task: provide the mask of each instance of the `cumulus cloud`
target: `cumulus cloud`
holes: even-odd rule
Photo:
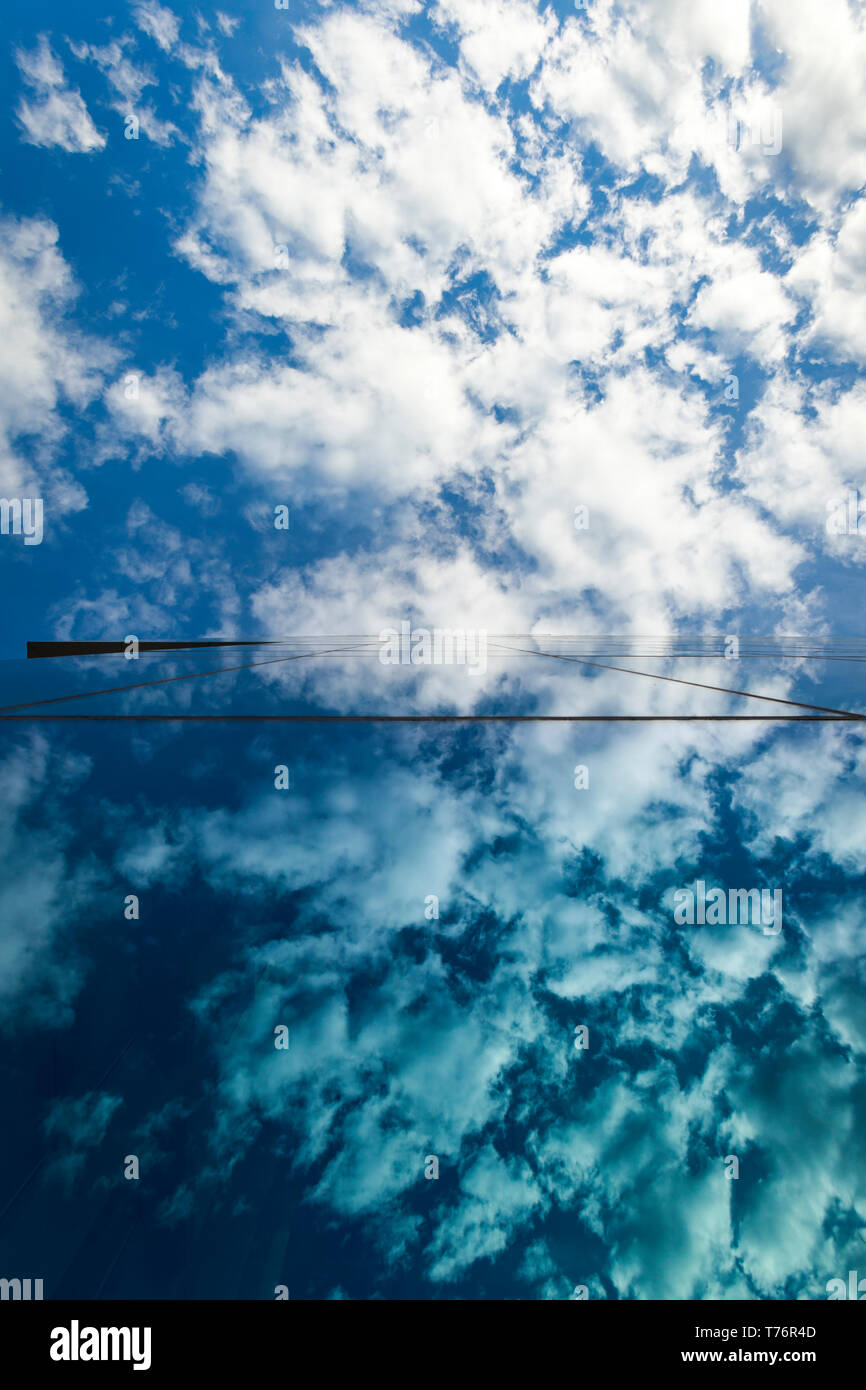
[[[824,624],[837,616],[838,573],[863,562],[853,537],[827,531],[827,503],[856,483],[865,418],[861,380],[863,20],[852,6],[701,0],[598,1],[561,18],[518,0],[436,5],[434,45],[415,42],[413,0],[373,1],[286,20],[261,86],[231,69],[233,21],[218,13],[204,48],[181,44],[178,16],[156,3],[136,7],[136,25],[159,46],[159,80],[188,84],[175,132],[145,107],[154,142],[187,141],[184,196],[167,208],[165,252],[210,295],[196,354],[101,352],[68,328],[73,284],[50,223],[15,221],[1,271],[10,308],[0,399],[6,492],[52,477],[63,509],[84,506],[83,488],[57,469],[61,403],[104,403],[90,462],[152,469],[129,490],[96,570],[65,590],[49,613],[58,636],[172,630],[180,615],[223,632],[375,634],[398,621],[508,633],[640,633]],[[848,1268],[844,1227],[863,1221],[860,801],[866,764],[856,729],[771,736],[758,727],[576,727],[401,734],[402,742],[306,744],[293,762],[290,798],[272,788],[285,744],[262,733],[241,762],[210,747],[192,774],[216,793],[101,809],[116,872],[152,889],[200,880],[231,918],[231,949],[184,983],[209,1067],[201,1169],[161,1193],[164,1220],[184,1222],[266,1136],[277,1134],[310,1209],[370,1234],[384,1274],[412,1267],[428,1291],[452,1290],[508,1263],[538,1296],[713,1298],[811,1296],[816,1272]],[[720,694],[499,652],[483,675],[383,668],[372,645],[364,656],[278,663],[208,688],[275,709],[418,711],[481,707],[672,714],[733,708]],[[34,756],[12,758],[7,860],[18,873],[3,948],[11,1011],[25,994],[68,1017],[81,978],[60,949],[58,902],[65,873],[63,837],[44,830],[38,876],[18,861]],[[678,930],[669,895],[698,878],[728,882],[743,888],[784,880],[785,929],[777,939],[753,924]],[[24,128],[70,150],[101,142],[46,41],[18,62],[33,91]],[[121,112],[156,85],[126,36],[74,51],[104,71]],[[684,679],[790,694],[804,667],[712,665],[696,657],[676,667]],[[58,1110],[53,1132],[103,1135],[114,1099],[91,1094]],[[194,708],[193,684],[120,697],[147,711]],[[190,1097],[167,1096],[153,1114],[190,1114]],[[292,533],[273,532],[274,505],[291,506]],[[555,1223],[564,1212],[576,1237],[564,1254]],[[591,765],[591,792],[575,789],[574,764]],[[284,1020],[293,1044],[276,1051],[272,1031]],[[728,1154],[743,1160],[739,1185],[723,1172]],[[135,745],[143,761],[164,752],[156,739]],[[445,1181],[423,1177],[432,1153]]]
[[[234,347],[182,388],[166,366],[147,379],[134,409],[114,390],[110,401],[122,440],[193,457],[203,452],[237,459],[252,485],[326,508],[351,495],[363,521],[375,498],[401,505],[400,531],[413,532],[405,511],[435,508],[445,486],[470,500],[481,479],[486,499],[473,541],[480,569],[497,527],[502,612],[521,611],[521,627],[553,622],[594,594],[592,619],[608,630],[659,626],[773,602],[778,622],[789,616],[797,571],[824,539],[797,526],[776,500],[774,455],[749,447],[732,492],[727,432],[713,407],[734,364],[749,358],[770,378],[766,399],[750,418],[750,443],[781,379],[801,308],[817,283],[832,298],[830,273],[799,252],[788,275],[768,263],[766,247],[731,233],[748,199],[769,179],[784,198],[772,155],[749,138],[731,143],[730,106],[721,75],[709,93],[699,77],[700,61],[711,58],[733,78],[740,126],[760,133],[761,103],[771,91],[754,69],[747,5],[722,23],[712,6],[612,9],[601,2],[557,27],[524,5],[437,11],[439,23],[460,36],[461,72],[436,64],[399,32],[398,18],[379,9],[330,13],[299,31],[316,64],[312,73],[284,60],[266,87],[270,108],[254,116],[238,84],[213,60],[194,81],[204,151],[195,212],[175,241],[175,251],[220,288],[236,324],[255,331],[263,323],[292,335],[292,355]],[[637,198],[615,179],[591,240],[564,241],[592,212],[585,160],[587,137],[631,177],[641,170],[669,185],[665,198]],[[577,122],[584,135],[573,143],[485,93],[532,73],[534,111]],[[683,185],[695,157],[715,167],[718,190]],[[342,561],[359,575],[378,566],[375,543]],[[837,256],[853,254],[856,208],[848,213]],[[572,518],[576,504],[588,507],[592,524],[577,542]],[[782,219],[766,233],[790,255]],[[275,615],[271,587],[252,602]],[[415,520],[415,551],[434,548]],[[842,313],[827,300],[815,328]]]
[[[0,489],[5,496],[44,495],[54,517],[82,509],[86,504],[86,493],[80,481],[58,465],[58,452],[71,430],[60,409],[67,402],[82,411],[98,394],[105,372],[115,356],[112,348],[85,334],[75,325],[71,314],[79,288],[58,246],[58,227],[43,218],[3,218],[3,249],[0,255],[0,312],[3,328],[0,350]]]
[[[219,1103],[213,1116],[207,1184],[239,1145],[255,1145],[261,1125],[289,1128],[296,1171],[316,1174],[314,1201],[342,1218],[361,1221],[385,1253],[384,1271],[406,1259],[419,1263],[431,1285],[452,1282],[516,1249],[527,1249],[524,1269],[544,1296],[566,1297],[577,1282],[627,1298],[814,1297],[813,1270],[833,1271],[843,1257],[826,1228],[837,1200],[861,1210],[865,1194],[855,1154],[840,1137],[856,1122],[863,1033],[853,1027],[848,936],[802,935],[795,913],[780,940],[753,928],[675,929],[665,888],[695,862],[710,879],[719,825],[714,786],[719,770],[771,800],[782,786],[771,758],[783,758],[791,740],[773,739],[760,761],[725,735],[725,751],[704,749],[688,778],[681,770],[695,755],[690,733],[680,731],[602,737],[591,755],[594,791],[577,795],[563,767],[569,734],[539,732],[477,745],[471,782],[455,784],[442,748],[422,761],[414,734],[383,774],[330,756],[322,793],[322,760],[297,762],[292,804],[272,792],[250,793],[238,809],[175,814],[172,834],[187,856],[194,851],[219,894],[239,895],[251,925],[276,895],[294,908],[288,930],[254,927],[245,963],[201,986],[192,1007],[220,1062]],[[568,1269],[536,1258],[554,1208],[571,1212],[576,1237]],[[754,1056],[732,1043],[731,1029],[766,1027]],[[856,1052],[856,1062],[818,1043],[826,1026]],[[422,1176],[428,1156],[437,1155],[449,1197]],[[729,1154],[741,1156],[744,1194],[724,1174]],[[608,1252],[601,1266],[582,1264],[590,1235]],[[292,1028],[288,1052],[273,1047],[274,1020]],[[741,873],[764,873],[773,860],[761,851]],[[574,1022],[589,1025],[588,1050],[574,1048]],[[437,893],[440,916],[424,918],[426,893]],[[814,849],[846,862],[824,834]],[[791,1105],[803,1107],[795,1133],[783,1119]],[[794,1007],[798,1041],[792,1046],[784,1019]],[[768,834],[780,833],[783,821],[766,811]],[[793,1227],[781,1215],[791,1202],[799,1214]],[[765,1176],[756,1186],[747,1177],[754,1163]],[[367,775],[376,776],[380,794],[368,796]],[[796,894],[798,873],[784,884]]]

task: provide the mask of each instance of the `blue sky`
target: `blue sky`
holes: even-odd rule
[[[172,8],[147,0],[127,6],[37,4],[3,18],[4,112],[0,127],[0,495],[44,500],[42,543],[0,534],[2,701],[133,680],[123,659],[34,671],[21,660],[27,639],[374,634],[403,620],[500,634],[804,634],[824,640],[861,633],[863,535],[827,527],[833,508],[864,480],[866,29],[862,7],[839,0],[556,2],[457,0]],[[18,1194],[0,1220],[3,1270],[43,1278],[51,1295],[267,1297],[283,1282],[295,1297],[568,1298],[576,1285],[605,1298],[814,1297],[864,1259],[863,739],[841,726],[659,726],[445,730],[4,726],[0,1027],[14,1042],[3,1080],[12,1130],[0,1186]],[[93,710],[253,710],[743,711],[736,699],[544,661],[492,659],[486,672],[385,669],[374,659],[343,655],[91,702]],[[858,662],[679,660],[677,676],[862,709]],[[698,879],[733,887],[782,887],[786,925],[777,939],[753,925],[677,929],[670,898]],[[184,673],[191,658],[145,658],[140,679]],[[141,1181],[122,1180],[126,1153],[142,1156]],[[274,789],[275,765],[292,767],[292,792]],[[124,895],[140,896],[141,919],[123,920]],[[293,1045],[276,1053],[272,1028],[285,1022]],[[589,1053],[573,1050],[576,1025],[590,1027]],[[441,1157],[439,1181],[424,1180],[425,1155]]]

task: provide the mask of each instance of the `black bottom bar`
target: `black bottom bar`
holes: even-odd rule
[[[5,1302],[0,1305],[0,1372],[15,1369],[20,1384],[29,1383],[32,1371],[58,1376],[134,1375],[134,1366],[159,1381],[192,1372],[200,1385],[212,1374],[228,1384],[233,1374],[273,1371],[292,1382],[305,1367],[340,1372],[337,1347],[357,1373],[359,1352],[378,1380],[384,1370],[406,1382],[412,1379],[411,1337],[423,1337],[424,1381],[441,1351],[443,1374],[452,1377],[467,1338],[494,1371],[502,1354],[512,1356],[517,1339],[531,1362],[541,1354],[536,1338],[545,1338],[543,1362],[551,1360],[547,1338],[560,1335],[576,1380],[591,1367],[603,1384],[629,1371],[664,1382],[671,1371],[698,1372],[711,1365],[730,1371],[807,1367],[825,1385],[832,1373],[858,1365],[864,1325],[863,1312],[835,1301],[666,1302],[571,1300],[578,1305],[555,1309],[511,1303],[501,1305],[445,1302],[307,1303],[290,1295],[274,1302]]]

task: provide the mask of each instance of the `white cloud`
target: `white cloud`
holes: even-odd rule
[[[783,112],[785,151],[796,168],[799,189],[820,209],[828,211],[843,194],[863,187],[863,151],[866,140],[866,21],[862,8],[839,0],[829,0],[818,9],[807,0],[762,0],[757,12],[768,42],[784,60],[774,100]]]
[[[93,1147],[99,1144],[103,1138],[114,1113],[122,1103],[121,1098],[105,1092],[90,1092],[76,1099],[65,1097],[53,1103],[44,1121],[43,1128],[50,1138],[57,1137],[75,1149]]]
[[[177,42],[180,26],[180,21],[171,9],[160,4],[155,0],[146,0],[145,3],[137,5],[134,10],[134,18],[139,27],[153,39],[165,53],[170,51]]]
[[[42,35],[36,48],[32,51],[16,50],[16,61],[24,80],[33,90],[33,98],[22,97],[16,110],[27,143],[45,147],[57,146],[69,152],[89,152],[104,148],[107,140],[94,124],[79,92],[68,87],[62,66],[51,49],[46,36]]]
[[[0,489],[6,497],[44,493],[47,513],[56,518],[87,505],[83,485],[58,466],[55,459],[70,430],[58,408],[67,401],[82,411],[99,392],[104,372],[115,356],[111,349],[75,330],[68,317],[78,291],[69,267],[57,247],[57,227],[44,219],[3,220],[3,249],[0,259]]]
[[[530,75],[535,67],[546,43],[555,30],[556,22],[551,10],[541,14],[536,6],[524,0],[439,0],[434,13],[434,23],[457,28],[460,38],[460,54],[471,73],[485,90],[494,91],[505,78],[519,80]]]
[[[861,534],[834,534],[834,517],[841,501],[845,503],[849,489],[862,485],[862,439],[866,421],[866,386],[859,380],[848,389],[838,390],[833,384],[809,386],[802,375],[782,373],[773,381],[751,414],[745,442],[738,455],[737,473],[751,497],[769,511],[789,533],[797,531],[815,554],[826,553],[855,566],[865,562]]]
[[[205,152],[196,213],[174,248],[221,287],[241,324],[274,323],[292,334],[293,361],[235,350],[205,368],[187,397],[168,404],[125,411],[122,427],[160,445],[190,455],[231,451],[259,486],[330,505],[341,493],[407,498],[417,510],[434,502],[442,485],[474,477],[495,481],[484,510],[496,517],[498,551],[506,537],[525,554],[519,570],[500,576],[503,595],[519,586],[522,631],[574,609],[588,589],[601,595],[603,625],[667,628],[679,619],[775,598],[780,618],[786,612],[804,547],[755,506],[761,488],[732,496],[722,476],[724,430],[710,422],[701,383],[684,362],[675,380],[645,365],[648,350],[682,361],[681,322],[710,341],[720,385],[731,358],[746,353],[762,364],[779,363],[798,307],[782,278],[765,269],[757,250],[730,238],[725,201],[685,190],[656,203],[612,194],[608,224],[592,244],[543,255],[567,226],[579,223],[590,205],[578,154],[484,105],[470,75],[461,83],[392,31],[383,15],[339,12],[305,28],[303,37],[329,87],[287,65],[268,88],[273,110],[256,118],[218,66],[195,87]],[[652,49],[661,90],[677,101],[683,69],[698,52],[742,65],[749,52],[705,7],[691,29]],[[651,80],[638,33],[600,9],[594,39],[572,20],[555,42],[614,44],[602,66]],[[529,137],[540,186],[533,191],[512,170],[519,140]],[[492,299],[450,288],[483,272],[496,287]],[[594,372],[607,399],[595,406],[574,366]],[[572,523],[575,504],[589,505],[593,524],[578,541]],[[348,568],[360,579],[377,561],[361,550]],[[402,302],[419,306],[411,324],[398,321]],[[347,255],[371,269],[362,279],[346,264]],[[400,534],[419,534],[405,519]]]
[[[87,759],[53,750],[41,736],[9,744],[3,762],[3,795],[0,806],[0,1014],[3,1029],[24,1024],[53,1028],[67,1025],[85,972],[73,927],[82,903],[92,899],[100,884],[93,864],[74,860],[69,851],[69,826],[46,824],[38,813],[49,784],[54,796],[65,796],[86,778],[90,768]]]
[[[676,943],[669,903],[640,914],[635,894],[714,836],[716,756],[727,765],[740,733],[697,751],[684,729],[599,736],[592,748],[593,791],[576,794],[569,775],[572,733],[527,730],[477,756],[494,778],[457,786],[436,766],[445,749],[423,763],[407,743],[387,767],[320,759],[296,762],[291,805],[271,791],[251,792],[240,809],[184,813],[172,831],[218,891],[269,904],[275,891],[293,894],[293,926],[250,949],[247,969],[223,975],[202,988],[194,1009],[215,1046],[222,1073],[219,1114],[212,1136],[217,1156],[252,1141],[262,1119],[296,1129],[295,1164],[319,1172],[314,1199],[338,1215],[359,1218],[395,1260],[414,1250],[432,1281],[448,1281],[542,1230],[552,1204],[572,1214],[575,1232],[594,1233],[610,1252],[602,1271],[622,1296],[683,1299],[780,1296],[787,1280],[803,1291],[814,1269],[831,1271],[840,1257],[823,1229],[837,1195],[854,1204],[865,1196],[855,1157],[840,1138],[856,1104],[854,1073],[842,1052],[818,1048],[816,1013],[825,999],[847,1045],[863,1050],[849,987],[850,937],[814,934],[804,957],[818,987],[804,1002],[801,1032],[789,1076],[784,1028],[751,1057],[727,1041],[720,1020],[753,1015],[747,988],[754,977],[795,968],[778,960],[799,938],[790,917],[781,941],[766,939],[758,929],[686,930]],[[442,1174],[457,1181],[457,1198],[429,1208],[425,1240],[413,1204],[419,1188],[436,1201],[436,1186],[422,1177],[427,1154],[438,1155]],[[744,749],[734,764],[767,801],[785,801],[776,769]],[[752,1164],[758,1146],[765,1178],[739,1202],[723,1168],[726,1154]],[[577,892],[566,892],[566,867],[584,854],[598,867]],[[574,1283],[598,1285],[597,1272],[577,1266],[547,1293],[565,1298]],[[288,1053],[261,1047],[278,1019],[291,1025]],[[484,967],[483,922],[492,924],[488,972],[461,980],[461,961]],[[584,1020],[592,1018],[588,1058],[573,1048],[572,1022]],[[509,1150],[505,1109],[530,1136],[518,1154]],[[533,827],[513,851],[492,853],[519,825]],[[426,892],[440,893],[441,919],[424,923]],[[547,1006],[551,997],[571,1000],[571,1023]],[[698,1065],[677,1070],[670,1059],[687,1049]],[[793,1201],[799,1216],[789,1232],[781,1213]],[[400,951],[401,931],[416,934],[412,952]],[[783,1117],[802,1105],[795,1133]],[[348,981],[366,980],[363,1002]],[[545,1261],[535,1276],[548,1281],[554,1273]],[[731,1114],[718,1110],[720,1094],[730,1097]],[[580,1066],[591,1067],[585,1084],[573,1078]],[[258,980],[252,1005],[243,980]],[[806,1135],[817,1124],[824,1137],[812,1144]],[[635,1072],[630,1048],[645,1059]],[[256,756],[267,779],[267,752]]]
[[[862,288],[866,274],[866,199],[860,198],[844,213],[835,237],[830,231],[818,233],[801,251],[786,279],[787,283],[809,303],[814,315],[804,335],[807,344],[836,356],[862,362],[866,359],[866,328],[862,312]]]
[[[861,354],[862,204],[848,202],[862,139],[862,22],[850,7],[777,4],[597,1],[562,24],[517,0],[438,7],[460,42],[456,69],[405,36],[414,4],[373,2],[356,11],[329,8],[296,30],[312,62],[280,62],[250,100],[211,48],[182,47],[174,13],[142,4],[136,20],[192,81],[191,210],[172,247],[222,294],[226,328],[191,381],[166,361],[146,371],[114,362],[93,460],[205,460],[181,496],[205,514],[252,527],[265,557],[245,591],[209,531],[191,541],[145,497],[131,497],[112,577],[67,595],[52,614],[59,634],[167,628],[193,595],[203,595],[226,633],[252,617],[263,632],[376,632],[402,619],[498,632],[663,631],[756,611],[769,626],[822,616],[821,589],[796,586],[807,560],[856,558],[824,530],[826,502],[860,467],[864,391],[806,382],[791,353]],[[211,1140],[226,1173],[264,1121],[297,1126],[293,1162],[317,1173],[313,1200],[372,1227],[395,1261],[416,1250],[430,1279],[446,1282],[525,1238],[534,1252],[521,1268],[550,1295],[560,1278],[603,1292],[599,1270],[559,1270],[538,1232],[555,1201],[608,1247],[604,1278],[619,1294],[658,1298],[771,1297],[836,1256],[825,1222],[835,1200],[863,1205],[862,1177],[843,1140],[855,1114],[854,1066],[865,1040],[852,959],[862,914],[788,904],[780,941],[746,927],[677,935],[666,894],[727,834],[718,793],[719,764],[738,774],[731,791],[744,853],[763,866],[780,840],[806,863],[861,874],[863,754],[849,728],[815,735],[806,779],[801,755],[749,725],[693,734],[682,728],[494,730],[454,777],[442,768],[445,747],[412,730],[393,756],[365,769],[358,753],[298,759],[290,802],[273,793],[271,745],[252,748],[253,777],[236,805],[156,814],[117,850],[117,869],[153,884],[196,863],[210,887],[267,911],[231,968],[202,983],[193,1007],[217,1053],[219,1107]],[[2,271],[9,327],[0,375],[6,492],[30,486],[24,434],[70,509],[85,497],[53,468],[63,399],[85,406],[104,377],[105,359],[62,327],[72,285],[49,223],[14,223]],[[723,697],[621,675],[492,663],[476,687],[463,671],[386,671],[373,657],[265,667],[275,693],[347,710],[451,707],[506,693],[585,712],[727,710]],[[12,995],[39,976],[43,995],[67,1009],[78,985],[56,953],[63,847],[46,838],[37,876],[19,861],[18,815],[33,769],[12,759],[9,858],[18,871],[2,953]],[[735,451],[711,399],[735,357],[767,381]],[[38,111],[55,100],[76,113],[79,149],[86,127],[46,41],[20,60]],[[151,80],[119,41],[89,50],[124,102],[137,103]],[[768,101],[784,115],[780,154],[729,142],[729,112],[754,122]],[[805,199],[816,230],[803,247],[772,208],[743,233],[749,198]],[[455,1197],[422,1221],[413,1205],[428,1152],[450,1167]],[[763,1176],[737,1204],[721,1167],[725,1153],[762,1148]],[[576,1083],[571,1029],[586,1009],[603,1068]],[[305,533],[301,553],[277,549],[265,518],[283,501]],[[752,1057],[724,1037],[779,1007],[781,1022]],[[238,462],[243,504],[201,481],[212,456]],[[532,111],[496,92],[507,78],[530,81]],[[495,1145],[515,1116],[527,1138],[519,1155]],[[285,1057],[267,1047],[276,1017],[294,1030]],[[164,1209],[175,1220],[195,1209],[192,1181]],[[733,681],[698,660],[677,670],[685,679]],[[294,895],[291,930],[271,920],[274,897]],[[780,666],[760,686],[784,696],[794,677]],[[593,185],[589,141],[614,168]],[[571,768],[591,764],[592,792],[575,791]],[[800,1036],[788,1046],[783,1015],[797,1007]],[[429,893],[444,905],[435,924],[423,917]],[[575,505],[589,507],[589,530],[574,530]],[[696,156],[709,175],[687,183]]]
[[[239,17],[228,15],[218,10],[215,15],[215,21],[220,32],[227,37],[231,37],[241,22]]]
[[[126,120],[130,116],[136,117],[140,129],[148,139],[161,146],[169,145],[180,134],[173,122],[160,120],[152,106],[141,102],[141,94],[147,86],[157,85],[157,80],[149,70],[135,65],[124,51],[133,40],[124,38],[105,45],[70,44],[77,59],[94,62],[105,75],[118,97],[113,103],[113,109]],[[124,130],[124,139],[128,138]]]

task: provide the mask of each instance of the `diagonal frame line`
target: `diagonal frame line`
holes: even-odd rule
[[[866,717],[855,712],[845,711],[808,702],[803,702],[751,692],[716,686],[663,675],[656,673],[635,670],[551,652],[534,652],[530,649],[504,648],[507,650],[518,651],[571,663],[630,674],[656,680],[674,683],[715,692],[767,701],[792,707],[817,711],[843,719],[858,720]]]
[[[155,713],[131,714],[0,714],[0,721],[105,722],[145,722],[184,723],[201,722],[324,723],[328,724],[351,723],[362,724],[385,723],[557,723],[738,722],[865,722],[866,714],[805,714],[801,715],[767,714],[736,715],[732,714],[616,715],[466,714],[199,714]]]
[[[312,651],[255,662],[240,664],[224,668],[211,668],[205,671],[196,672],[161,678],[93,691],[87,691],[61,696],[24,702],[0,708],[0,716],[7,717],[15,711],[86,698],[132,690],[241,670],[251,669],[256,667],[304,659],[316,656],[329,654],[328,651]],[[353,650],[350,648],[335,648],[330,651]]]
[[[805,715],[598,715],[469,714],[408,715],[192,714],[164,713],[71,715],[61,714],[17,714],[18,710],[31,710],[41,706],[148,687],[314,657],[366,650],[376,639],[366,638],[352,644],[342,643],[339,647],[306,651],[276,658],[166,677],[93,691],[87,691],[0,707],[1,721],[136,721],[187,722],[200,721],[253,722],[466,722],[709,722],[768,721],[837,722],[866,720],[866,714],[677,678],[558,653],[494,644],[500,651],[543,657],[746,698],[750,698],[816,712]],[[264,639],[261,645],[277,645],[280,639]],[[250,642],[233,643],[226,641],[220,645],[254,645]]]

